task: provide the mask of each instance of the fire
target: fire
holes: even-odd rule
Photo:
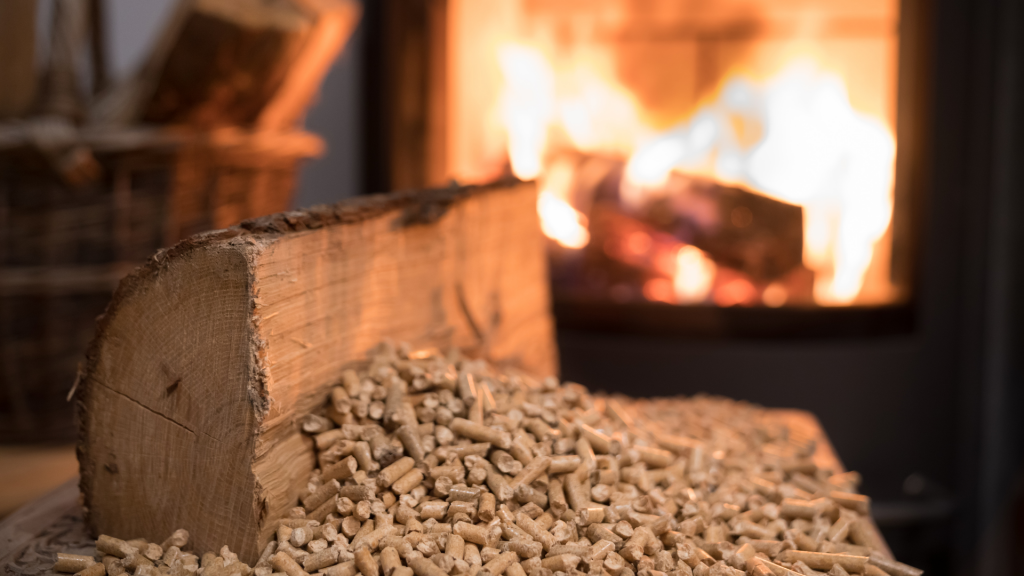
[[[547,160],[555,149],[570,148],[580,151],[619,154],[628,157],[619,197],[626,206],[639,207],[667,193],[664,185],[673,171],[710,177],[724,183],[739,185],[777,200],[801,206],[804,214],[804,265],[814,273],[814,300],[821,305],[852,304],[862,292],[866,275],[892,220],[895,138],[888,124],[853,108],[843,78],[808,59],[794,61],[762,83],[735,73],[723,81],[715,99],[698,108],[686,121],[664,131],[645,124],[640,108],[599,63],[577,60],[561,68],[540,50],[518,44],[505,44],[498,53],[505,84],[501,108],[512,170],[519,178],[532,179],[544,175]],[[545,189],[538,203],[545,233],[564,246],[580,248],[589,242],[585,217],[574,208],[567,195]],[[672,278],[672,292],[678,302],[706,301],[714,273],[714,261],[689,245],[677,253],[677,275]],[[764,302],[775,306],[787,299],[773,287]],[[656,299],[663,299],[668,292],[662,285]]]
[[[584,247],[589,243],[590,237],[587,227],[587,220],[585,216],[576,210],[567,202],[559,198],[547,190],[542,190],[538,197],[538,212],[540,216],[542,230],[545,235],[564,247],[574,249],[579,249]]]
[[[704,302],[708,298],[715,276],[716,264],[699,249],[693,246],[683,245],[677,251],[675,260],[676,268],[673,278],[673,290],[677,301],[684,304]]]

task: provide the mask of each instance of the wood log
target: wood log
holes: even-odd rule
[[[536,196],[533,184],[514,184],[364,197],[330,207],[281,214],[243,223],[240,227],[196,236],[157,256],[122,281],[98,327],[75,398],[80,427],[81,485],[91,530],[120,537],[159,540],[180,526],[192,532],[194,549],[211,550],[226,544],[250,564],[302,490],[315,463],[309,439],[302,436],[296,419],[321,405],[346,364],[363,359],[367,350],[386,336],[421,346],[458,346],[497,362],[512,363],[541,375],[557,372],[544,245],[535,209]]]
[[[93,123],[121,124],[139,121],[161,124],[180,124],[203,128],[234,125],[252,126],[269,130],[291,129],[300,120],[319,87],[320,82],[358,22],[361,7],[353,0],[186,0],[179,5],[140,72],[99,98],[90,114]]]

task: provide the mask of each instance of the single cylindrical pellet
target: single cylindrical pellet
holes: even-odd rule
[[[829,500],[822,498],[811,500],[806,500],[791,498],[784,498],[781,503],[779,509],[780,516],[788,518],[800,518],[811,519],[816,515],[825,512],[833,506]]]
[[[161,545],[162,548],[166,550],[171,546],[175,546],[182,550],[186,546],[189,540],[189,532],[184,529],[176,529]]]
[[[599,452],[605,454],[619,454],[621,450],[621,443],[614,439],[581,422],[577,424],[581,435],[587,439],[595,452]]]
[[[509,482],[509,487],[514,491],[520,486],[527,485],[533,482],[546,472],[551,462],[551,458],[547,456],[542,456],[532,459],[522,470],[519,474],[515,476],[511,482]]]
[[[482,560],[480,555],[479,548],[476,544],[467,541],[465,544],[464,555],[464,560],[471,566],[482,566]]]
[[[116,557],[109,555],[103,555],[102,562],[106,568],[106,576],[119,576],[126,572],[125,568],[121,560]],[[176,556],[171,562],[164,562],[169,565],[175,562],[182,563],[181,557]],[[177,547],[171,547],[170,550],[177,550]]]
[[[403,425],[395,433],[396,437],[400,440],[404,447],[407,454],[415,460],[416,464],[424,460],[426,453],[421,442],[420,435],[416,428],[408,425]]]
[[[854,519],[842,514],[829,529],[827,535],[828,540],[832,542],[840,542],[845,541],[849,533],[850,527],[854,520]]]
[[[90,556],[80,555],[58,552],[56,561],[53,567],[54,571],[68,573],[75,573],[84,570],[97,562]]]
[[[380,563],[383,576],[391,576],[396,569],[402,565],[401,558],[396,548],[391,546],[389,546],[382,549],[380,553]]]
[[[503,473],[515,475],[519,473],[523,468],[523,464],[516,459],[509,453],[503,450],[495,449],[490,452],[489,459],[495,467]]]
[[[135,549],[123,540],[109,536],[104,534],[99,536],[96,542],[96,546],[97,550],[103,553],[115,556],[119,558],[124,558]]]
[[[303,506],[306,512],[311,512],[326,502],[340,490],[340,483],[335,479],[331,479],[316,490],[302,499]]]
[[[508,432],[477,423],[461,418],[454,418],[449,427],[456,433],[464,437],[480,442],[485,442],[490,443],[499,448],[507,451],[511,446],[512,440],[511,436]]]
[[[429,471],[429,476],[435,480],[441,477],[447,477],[456,482],[460,482],[465,479],[466,471],[465,467],[456,462],[456,464],[443,466],[432,467]]]
[[[543,545],[539,542],[529,539],[521,539],[500,542],[499,547],[503,551],[516,553],[520,558],[525,559],[536,557],[540,557],[543,552]],[[511,528],[514,526],[508,526]]]
[[[550,463],[548,469],[548,474],[563,474],[575,471],[581,464],[582,461],[579,455],[560,455],[550,457]]]
[[[868,557],[863,557],[795,550],[785,550],[777,556],[777,561],[792,563],[799,561],[803,562],[813,569],[818,570],[829,570],[834,564],[838,564],[850,572],[862,573],[868,561]]]
[[[509,485],[506,477],[502,474],[488,462],[483,462],[482,465],[485,472],[487,485],[498,501],[505,502],[513,498],[514,492]]]
[[[505,573],[508,576],[526,576],[526,572],[521,563],[516,562],[509,566]]]
[[[472,502],[477,500],[481,496],[482,492],[481,488],[475,486],[471,487],[466,486],[453,486],[450,490],[450,499],[453,501],[465,501]]]
[[[520,431],[513,436],[512,446],[509,451],[513,457],[525,466],[533,459],[533,455],[530,449],[531,443],[527,439],[527,437],[523,431]]]
[[[327,516],[337,510],[337,500],[338,496],[334,495],[327,501],[323,503],[320,507],[309,513],[307,519],[316,521],[321,523],[325,521]]]
[[[390,430],[397,428],[402,424],[403,405],[407,391],[407,383],[402,379],[394,376],[389,380],[382,420],[384,426]]]
[[[305,571],[311,573],[336,564],[338,560],[338,550],[334,548],[326,548],[326,549],[307,555],[303,560],[302,566]]]
[[[485,564],[480,572],[481,576],[501,576],[507,569],[511,565],[518,562],[518,555],[514,552],[504,552]]]
[[[559,554],[561,555],[551,556],[542,560],[542,567],[555,572],[568,572],[576,568],[582,558],[573,554]]]
[[[537,506],[542,510],[548,506],[548,499],[546,494],[539,492],[529,485],[522,485],[516,490],[514,495],[516,502],[523,504],[532,503]]]
[[[314,436],[314,442],[317,449],[321,451],[326,450],[336,443],[344,438],[343,430],[339,428],[335,428],[321,433]]]
[[[412,568],[405,566],[401,566],[396,568],[392,574],[392,576],[413,576],[414,572]]]
[[[581,435],[575,442],[575,451],[581,460],[581,466],[585,467],[587,472],[590,472],[596,469],[596,458],[592,447],[587,437]]]
[[[353,502],[359,502],[373,499],[374,495],[374,491],[371,487],[364,485],[351,485],[349,486],[342,486],[339,491],[339,497],[343,498],[347,498]]]
[[[563,486],[566,499],[569,505],[573,510],[578,511],[588,506],[591,500],[586,496],[582,482],[575,473],[563,475],[564,482]]]
[[[360,465],[356,457],[350,455],[340,461],[329,466],[322,471],[322,476],[325,481],[334,480],[341,481],[353,477]]]
[[[408,561],[407,563],[412,569],[416,576],[447,576],[447,573],[445,572],[428,558],[420,557]]]
[[[549,508],[555,516],[560,517],[568,509],[568,505],[563,488],[563,482],[557,478],[550,478],[548,486],[548,504]]]
[[[443,450],[439,449],[438,453],[442,458],[446,458],[450,456],[456,456],[463,459],[470,455],[483,456],[487,454],[491,447],[491,443],[487,442],[474,443],[455,446],[445,446]]]
[[[855,511],[863,516],[870,516],[870,505],[871,501],[869,496],[854,493],[837,491],[833,490],[828,493],[828,497],[841,506]]]
[[[448,503],[441,500],[427,501],[420,505],[419,514],[422,519],[433,518],[431,519],[439,520],[443,519],[447,511]]]
[[[466,542],[470,542],[480,546],[495,547],[497,541],[500,536],[500,528],[495,527],[497,531],[492,531],[486,527],[472,524],[468,522],[458,522],[453,528],[453,532],[462,537]]]
[[[385,488],[389,487],[415,467],[415,460],[409,456],[400,458],[382,470],[376,479],[378,487]]]
[[[464,555],[465,547],[465,541],[462,536],[456,534],[452,534],[448,537],[445,549],[445,553],[457,560],[462,560]]]
[[[355,444],[353,448],[353,455],[358,463],[360,469],[369,472],[379,470],[380,466],[373,457],[369,443],[364,441],[360,441]]]
[[[488,492],[480,495],[478,507],[478,517],[485,522],[490,522],[495,517],[496,499],[494,494]]]
[[[296,548],[300,548],[304,546],[313,539],[312,528],[308,527],[299,527],[294,528],[289,539],[289,543]]]
[[[615,545],[611,540],[601,539],[596,542],[590,547],[589,554],[590,559],[601,560],[615,549]]]
[[[401,495],[409,493],[413,489],[421,484],[424,476],[422,471],[418,469],[414,469],[405,474],[391,485],[391,490],[396,494]]]
[[[310,576],[291,556],[284,552],[277,552],[271,559],[271,564],[275,571],[283,572],[289,576]]]
[[[369,548],[362,547],[354,552],[354,561],[357,569],[362,576],[379,576],[379,567]]]
[[[633,448],[638,452],[641,460],[649,466],[657,468],[665,468],[672,465],[676,459],[676,455],[669,451],[645,446],[634,446]]]
[[[604,507],[585,507],[577,511],[577,519],[580,526],[589,526],[590,524],[603,522],[605,515],[605,511]]]

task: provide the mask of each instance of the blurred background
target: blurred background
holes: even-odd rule
[[[1024,8],[1013,0],[599,0],[380,0],[366,3],[238,2],[13,0],[0,4],[0,86],[0,176],[0,463],[0,515],[75,474],[71,409],[65,400],[95,323],[120,275],[158,249],[198,231],[232,225],[246,218],[368,193],[490,181],[511,176],[539,183],[538,210],[548,244],[563,377],[597,389],[649,396],[711,392],[772,406],[804,408],[817,415],[847,467],[861,472],[878,523],[898,558],[933,575],[1024,573],[1016,552],[1024,547],[1024,338],[1024,161]]]

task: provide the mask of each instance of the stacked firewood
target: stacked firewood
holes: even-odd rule
[[[83,576],[115,576],[127,570],[138,576],[199,574],[203,576],[306,576],[315,572],[330,576],[566,576],[584,573],[593,576],[847,575],[917,576],[923,572],[893,560],[869,518],[869,498],[857,493],[858,474],[822,468],[815,461],[816,444],[794,434],[765,410],[746,403],[707,397],[636,400],[593,396],[581,384],[536,379],[513,370],[502,371],[484,362],[381,344],[362,369],[345,371],[321,413],[308,415],[299,424],[311,437],[319,460],[304,493],[251,569],[226,548],[200,557],[182,552],[187,534],[180,532],[162,545],[102,537],[97,544],[102,563],[85,557],[67,570],[93,570]]]

